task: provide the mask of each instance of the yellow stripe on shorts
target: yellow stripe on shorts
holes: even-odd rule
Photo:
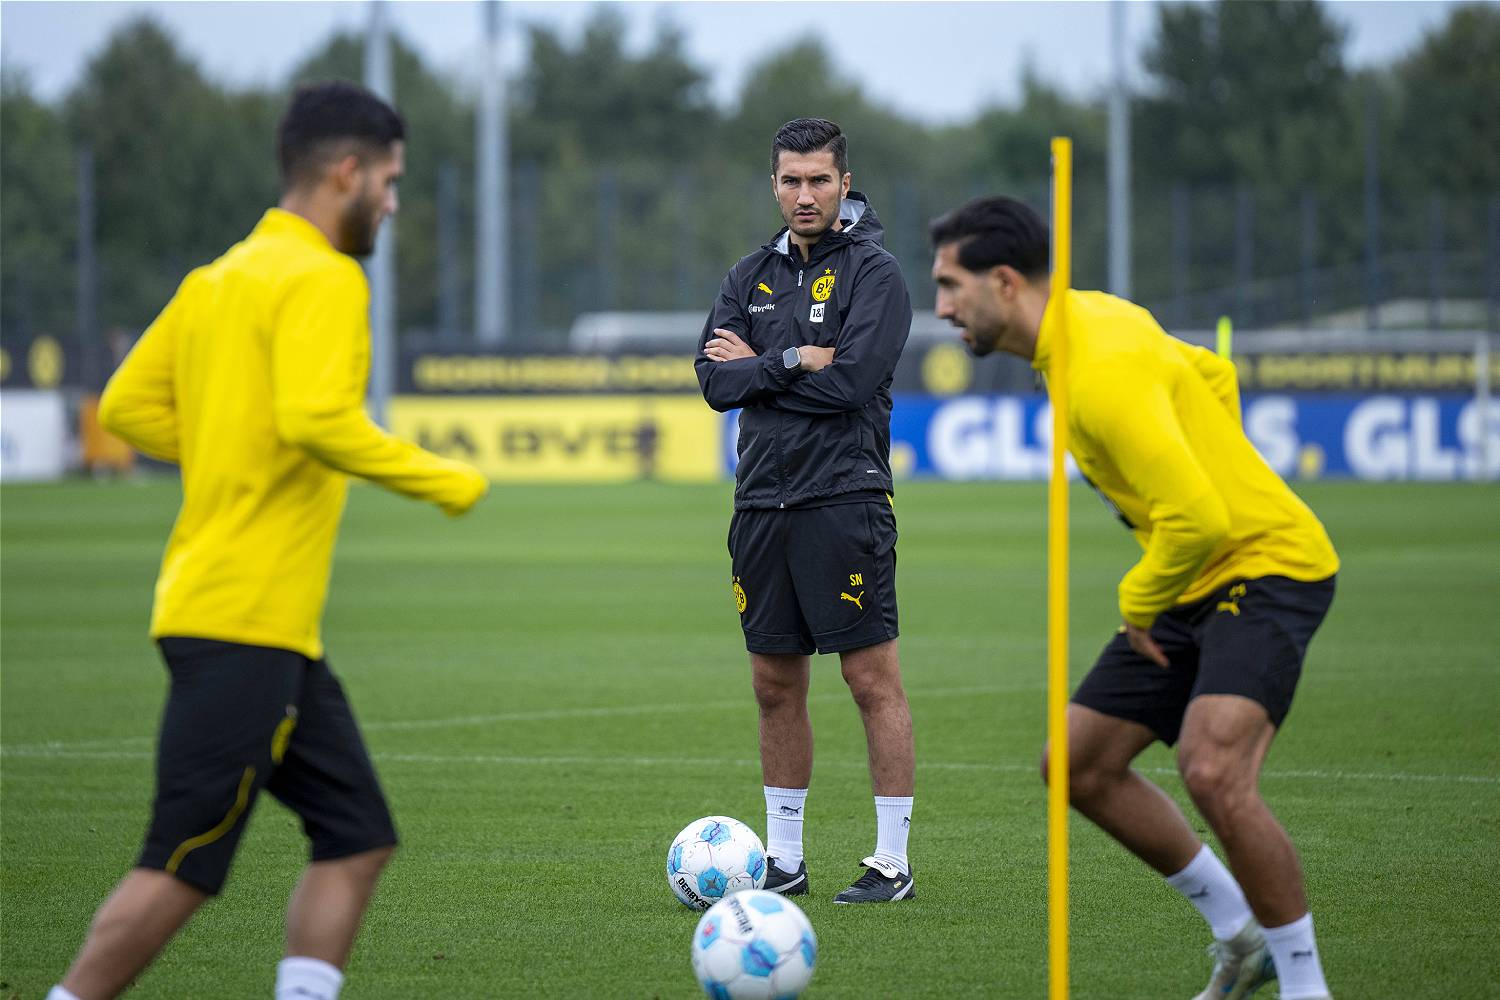
[[[249,795],[256,773],[254,766],[247,766],[241,779],[234,804],[221,822],[205,833],[187,840],[178,846],[169,859],[164,870],[170,874],[175,874],[181,863],[191,851],[215,842],[231,830],[248,805]]]

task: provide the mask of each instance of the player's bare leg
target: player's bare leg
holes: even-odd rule
[[[1166,878],[1203,916],[1214,933],[1216,962],[1209,985],[1196,999],[1234,1000],[1251,995],[1273,976],[1261,932],[1237,883],[1215,854],[1201,842],[1176,804],[1158,786],[1130,768],[1133,760],[1157,738],[1148,727],[1075,704],[1068,705],[1070,800],[1075,808]],[[1044,781],[1049,776],[1050,746],[1042,764]]]
[[[1150,729],[1138,723],[1113,717],[1075,703],[1067,706],[1069,749],[1069,793],[1072,806],[1165,877],[1184,870],[1203,846],[1177,805],[1158,786],[1131,769],[1131,762],[1157,738]],[[1050,747],[1044,753],[1042,778],[1047,779]]]
[[[809,891],[809,881],[803,855],[802,830],[813,759],[813,737],[806,704],[811,670],[808,656],[795,654],[781,655],[751,653],[752,679],[760,714],[759,736],[767,816],[766,847],[768,858],[765,889],[790,895],[803,895]]]
[[[131,871],[98,909],[86,939],[61,985],[82,1000],[107,1000],[120,994],[147,966],[209,896],[163,871],[142,868]]]
[[[810,781],[813,757],[813,736],[807,706],[810,671],[808,656],[751,653],[752,681],[759,710],[759,739],[764,783],[769,786],[806,789]]]
[[[394,853],[394,848],[385,847],[334,860],[309,863],[290,898],[287,914],[286,955],[315,958],[342,969],[346,964],[364,915],[383,869]]]
[[[897,640],[890,641],[840,653],[843,676],[860,711],[866,733],[872,784],[876,796],[912,796],[914,788],[914,750],[910,710],[901,680]]]
[[[1192,700],[1185,715],[1178,755],[1179,771],[1197,807],[1223,844],[1229,863],[1264,932],[1265,946],[1272,954],[1282,996],[1292,1000],[1329,996],[1317,949],[1311,915],[1308,910],[1300,860],[1290,838],[1260,797],[1258,785],[1261,768],[1276,731],[1262,705],[1238,695],[1204,695]]]
[[[855,883],[834,898],[837,903],[889,902],[914,897],[914,880],[907,854],[907,840],[911,821],[914,784],[914,751],[910,711],[901,679],[897,643],[893,640],[841,653],[842,674],[859,709],[865,729],[877,824],[876,850],[861,862],[865,870]]]
[[[1192,700],[1185,716],[1178,750],[1178,766],[1184,782],[1197,807],[1222,844],[1231,867],[1260,923],[1269,927],[1290,923],[1308,911],[1300,861],[1288,835],[1262,800],[1258,790],[1260,768],[1276,731],[1262,706],[1248,698],[1232,695],[1204,695]]]

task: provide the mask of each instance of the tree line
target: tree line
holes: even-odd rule
[[[528,340],[555,339],[582,310],[704,308],[725,268],[780,227],[768,189],[768,141],[780,122],[810,113],[838,120],[850,137],[852,170],[884,219],[919,304],[928,303],[926,223],[961,198],[994,191],[1018,194],[1045,210],[1049,135],[1070,134],[1075,140],[1075,281],[1081,288],[1105,286],[1106,95],[1072,96],[1029,71],[1014,106],[991,106],[961,125],[928,125],[882,106],[842,73],[824,41],[809,36],[762,61],[727,108],[711,100],[708,73],[669,22],[639,54],[627,50],[622,14],[602,6],[574,41],[543,25],[528,27],[527,57],[510,85],[511,328]],[[1176,323],[1193,323],[1257,286],[1269,302],[1291,295],[1282,279],[1315,272],[1314,305],[1330,308],[1358,304],[1369,274],[1371,205],[1380,213],[1376,259],[1393,295],[1437,241],[1450,294],[1484,295],[1493,280],[1500,163],[1500,7],[1456,6],[1446,23],[1389,66],[1351,69],[1345,31],[1316,0],[1220,2],[1161,5],[1143,54],[1145,77],[1132,102],[1133,271],[1136,296]],[[0,334],[11,345],[41,334],[78,335],[80,150],[91,155],[97,277],[96,330],[139,330],[151,320],[183,275],[245,234],[277,195],[273,129],[291,87],[304,80],[362,77],[363,37],[337,34],[274,88],[235,88],[217,82],[149,15],[119,28],[58,102],[40,101],[22,75],[7,67],[0,76]],[[398,227],[399,328],[403,337],[468,336],[473,312],[474,98],[394,39],[395,90],[411,136]],[[1273,303],[1259,306],[1267,322],[1278,319]]]

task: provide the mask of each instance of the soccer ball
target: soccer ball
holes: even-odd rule
[[[732,818],[721,816],[710,816],[692,822],[675,838],[667,855],[666,872],[669,885],[679,900],[691,909],[705,910],[726,896],[744,890],[762,888],[767,871],[767,861],[761,840],[748,826]]]
[[[803,993],[812,978],[817,956],[817,942],[809,920],[793,902],[773,892],[752,889],[726,898],[711,907],[701,918],[696,928],[691,954],[695,973],[706,994],[715,1000],[787,1000]]]

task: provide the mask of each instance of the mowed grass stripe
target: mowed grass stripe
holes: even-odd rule
[[[728,487],[499,488],[472,517],[456,521],[369,488],[352,492],[326,620],[330,654],[367,729],[405,844],[375,900],[344,994],[349,997],[693,997],[687,950],[694,918],[668,896],[661,864],[669,838],[694,816],[729,812],[762,827],[753,703],[727,582]],[[1500,977],[1491,939],[1500,915],[1491,887],[1500,881],[1500,680],[1493,671],[1500,642],[1500,538],[1496,487],[1322,484],[1303,493],[1328,524],[1345,562],[1332,618],[1315,643],[1292,716],[1268,763],[1266,795],[1301,846],[1325,960],[1340,997],[1481,998]],[[812,708],[818,748],[806,835],[814,892],[805,906],[824,946],[811,997],[1038,997],[1045,993],[1044,793],[1034,771],[1043,736],[1044,489],[1038,484],[916,484],[898,491],[903,662],[917,727],[919,784],[912,843],[920,898],[908,907],[853,911],[830,904],[874,842],[862,731],[832,657],[815,660]],[[0,737],[0,980],[21,997],[41,996],[69,961],[95,906],[134,858],[151,794],[150,742],[166,685],[144,632],[156,567],[175,509],[177,486],[68,484],[0,489]],[[1203,926],[1185,903],[1098,831],[1074,821],[1073,996],[1149,1000],[1193,995],[1207,979]],[[270,801],[255,811],[230,885],[135,987],[137,997],[268,996],[280,944],[281,911],[306,851],[296,819]],[[1074,493],[1072,674],[1079,677],[1115,627],[1114,586],[1139,549],[1084,488]],[[1154,747],[1141,764],[1184,804],[1170,752]],[[17,755],[51,743],[106,756]]]

